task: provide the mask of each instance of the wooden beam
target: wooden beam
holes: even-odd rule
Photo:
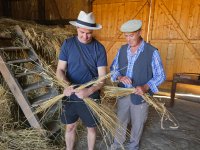
[[[152,37],[153,23],[154,18],[155,6],[155,0],[150,0],[150,9],[148,23],[147,38],[146,37],[147,41],[148,43],[150,39],[151,41]]]
[[[87,0],[88,4],[88,12],[92,12],[92,8],[93,2],[95,0]]]
[[[7,17],[11,17],[12,13],[11,15],[11,0],[2,0],[2,4],[3,8],[2,6],[3,10],[3,16]]]
[[[200,51],[199,51],[193,47],[193,46],[190,41],[187,37],[183,30],[181,28],[178,23],[172,15],[164,3],[163,0],[160,0],[159,3],[159,4],[161,8],[164,12],[168,18],[171,22],[174,27],[177,31],[185,43],[186,45],[190,50],[197,60],[200,61],[199,59],[200,55]]]

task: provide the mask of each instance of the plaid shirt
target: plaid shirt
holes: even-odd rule
[[[163,67],[161,59],[158,51],[157,50],[153,52],[152,60],[152,64],[153,78],[147,82],[147,84],[150,88],[153,93],[159,92],[158,91],[157,85],[158,87],[166,78],[166,76]],[[128,63],[126,75],[128,77],[131,79],[132,77],[133,71],[132,67],[133,69],[134,64],[138,57],[140,53],[144,51],[144,39],[141,44],[137,50],[136,53],[132,54],[130,45],[129,47],[128,45],[127,51],[127,55]],[[119,54],[119,50],[110,68],[113,73],[111,76],[111,80],[113,81],[117,81],[117,77],[121,75],[119,71],[121,69],[125,69],[123,68],[119,68],[118,62]],[[131,84],[127,84],[126,83],[125,87],[129,88],[133,86]]]

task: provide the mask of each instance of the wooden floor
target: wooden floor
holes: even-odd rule
[[[177,99],[176,98],[175,104],[173,108],[168,108],[168,109],[175,117],[178,121],[180,126],[178,129],[174,130],[162,130],[160,127],[160,118],[153,108],[150,109],[149,117],[145,127],[145,129],[144,133],[142,137],[141,146],[141,150],[199,150],[200,146],[200,103],[193,102]]]
[[[199,150],[200,148],[200,103],[194,102],[189,100],[175,99],[175,102],[173,107],[167,107],[167,108],[177,120],[180,126],[178,129],[164,129],[166,130],[161,129],[160,117],[154,108],[150,107],[148,119],[146,123],[144,131],[141,139],[140,150]],[[82,149],[83,150],[87,150],[87,146],[86,133],[85,131],[85,135],[80,137],[79,141],[77,141],[76,148],[76,150]],[[103,143],[102,137],[99,135],[97,136],[96,149],[94,150],[109,150],[108,146],[109,146],[109,141],[107,147],[104,141]],[[169,103],[169,99],[165,99],[161,99],[166,102],[167,105]],[[165,127],[167,127],[167,123],[166,121]]]

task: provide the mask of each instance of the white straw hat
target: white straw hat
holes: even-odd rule
[[[93,12],[89,13],[88,14],[83,11],[80,11],[80,12],[76,21],[69,21],[70,24],[75,26],[78,27],[84,28],[92,30],[97,30],[102,28],[102,25],[98,24],[96,24],[94,14],[93,16]]]
[[[120,30],[122,32],[133,32],[139,30],[142,26],[142,21],[140,20],[130,20],[121,25]]]

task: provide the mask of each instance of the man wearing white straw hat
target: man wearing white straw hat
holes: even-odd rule
[[[128,150],[139,150],[139,144],[140,140],[143,130],[144,124],[147,118],[148,114],[148,105],[142,97],[143,93],[148,93],[152,94],[158,92],[158,87],[166,78],[161,60],[159,53],[157,49],[151,45],[145,42],[141,36],[142,20],[129,20],[122,25],[120,29],[124,34],[127,44],[121,46],[111,66],[111,70],[115,73],[111,76],[112,81],[119,81],[118,87],[129,88],[135,87],[136,91],[133,91],[133,94],[123,97],[117,99],[117,112],[119,123],[123,128],[117,129],[113,144],[111,145],[111,149],[115,150],[121,146],[124,143],[126,135],[127,124],[130,122],[131,124],[130,141],[128,144]]]
[[[102,26],[96,23],[93,13],[86,13],[81,10],[76,21],[70,21],[71,25],[76,26],[78,35],[65,40],[62,45],[60,54],[56,73],[57,77],[71,83],[73,85],[80,85],[88,82],[99,77],[107,75],[106,74],[107,58],[105,49],[102,44],[92,37],[93,30],[97,30],[102,28]],[[72,150],[74,146],[77,122],[79,118],[80,118],[87,128],[88,134],[87,133],[88,146],[88,150],[93,150],[95,145],[97,120],[83,100],[85,98],[89,97],[95,99],[100,99],[99,91],[104,83],[100,83],[100,84],[86,88],[82,90],[77,90],[71,87],[72,86],[68,87],[63,91],[66,96],[66,100],[63,100],[63,107],[62,111],[61,120],[66,126],[65,138],[67,150]]]

